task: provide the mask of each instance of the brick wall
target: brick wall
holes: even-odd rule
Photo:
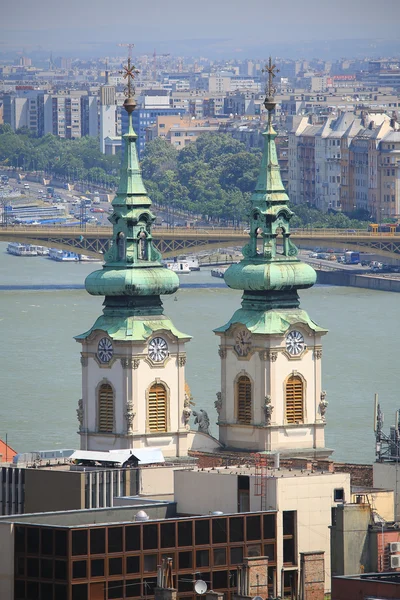
[[[310,552],[300,553],[301,574],[303,586],[303,596],[304,600],[324,600],[325,565],[324,564],[324,554],[323,550],[318,552]]]

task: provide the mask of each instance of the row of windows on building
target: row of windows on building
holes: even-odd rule
[[[167,391],[164,385],[160,383],[154,383],[149,390],[147,404],[148,432],[168,432],[168,402]],[[289,424],[300,423],[304,421],[304,384],[302,378],[298,375],[292,375],[287,380],[285,386],[285,422]],[[236,382],[236,409],[238,423],[251,425],[253,408],[253,386],[248,376],[242,374]],[[114,390],[110,384],[105,383],[100,386],[98,394],[99,433],[114,433]]]

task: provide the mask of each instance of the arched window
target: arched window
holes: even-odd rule
[[[240,376],[237,382],[237,418],[239,423],[246,424],[250,424],[252,415],[252,397],[251,382],[248,376]]]
[[[114,430],[114,395],[113,390],[110,384],[102,384],[98,390],[99,432],[106,433],[112,433]]]
[[[285,414],[287,423],[300,423],[304,422],[304,386],[302,378],[297,375],[291,375],[286,382],[285,397],[285,407],[286,405]]]
[[[148,430],[151,432],[167,432],[167,391],[163,384],[156,383],[150,388],[148,402]]]

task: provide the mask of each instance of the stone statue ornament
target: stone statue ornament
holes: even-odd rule
[[[272,414],[274,408],[271,403],[271,397],[272,396],[269,395],[265,396],[265,401],[263,409],[264,409],[265,423],[267,426],[271,424]]]
[[[217,399],[214,403],[214,405],[217,411],[217,412],[219,416],[222,409],[222,395],[221,391],[216,393]]]
[[[82,431],[83,427],[84,410],[83,405],[83,401],[84,400],[80,399],[78,401],[78,407],[76,410],[77,417],[79,424],[79,431]]]
[[[200,411],[192,411],[192,413],[195,418],[194,424],[199,426],[198,427],[198,431],[209,435],[210,433],[209,429],[210,423],[210,421],[208,415],[206,411],[202,409],[198,410]]]
[[[326,395],[327,395],[326,391],[322,390],[320,396],[320,400],[319,407],[321,418],[321,419],[324,423],[326,420],[325,414],[328,406],[328,402],[326,399]]]
[[[131,401],[126,404],[126,410],[124,415],[127,423],[127,434],[129,435],[133,435],[133,422],[136,414],[133,409],[133,405]]]
[[[191,406],[194,406],[193,398],[189,385],[185,383],[184,406],[182,413],[182,419],[186,429],[190,428],[189,424],[189,420],[192,413]]]

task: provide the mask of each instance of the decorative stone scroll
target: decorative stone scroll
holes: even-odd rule
[[[322,358],[322,348],[319,348],[314,350],[314,358],[318,360]]]
[[[81,355],[80,360],[82,366],[84,367],[88,366],[88,357],[83,355]]]
[[[225,359],[227,355],[227,352],[225,348],[220,347],[219,346],[218,353],[221,359]]]
[[[186,359],[187,361],[186,355],[182,355],[180,356],[179,357],[179,365],[180,367],[184,367],[186,364]]]

